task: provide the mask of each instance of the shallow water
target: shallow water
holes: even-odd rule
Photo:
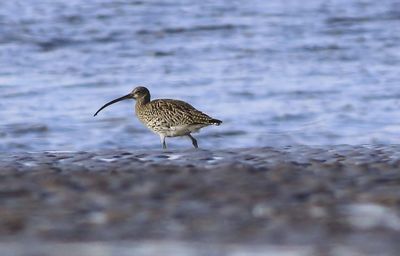
[[[214,117],[224,121],[223,126],[204,129],[197,137],[202,148],[217,148],[299,144],[331,144],[400,143],[400,110],[399,66],[400,62],[400,5],[397,0],[273,1],[180,1],[42,0],[20,1],[0,1],[0,151],[85,150],[112,148],[140,149],[160,147],[158,137],[145,129],[133,116],[133,102],[119,103],[103,111],[94,119],[92,114],[107,101],[126,94],[136,85],[145,85],[151,90],[153,98],[175,98],[184,100]],[[169,139],[169,146],[177,148],[191,147],[190,141],[185,139]]]

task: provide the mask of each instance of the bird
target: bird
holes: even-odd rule
[[[191,134],[207,126],[214,125],[220,125],[222,121],[211,117],[204,113],[198,110],[188,103],[180,100],[170,99],[159,99],[151,100],[150,92],[146,87],[138,86],[132,90],[129,94],[118,98],[111,101],[102,106],[94,115],[95,116],[102,110],[112,104],[125,100],[132,99],[136,100],[135,109],[135,113],[140,122],[144,124],[148,128],[155,133],[159,135],[162,146],[163,149],[167,149],[166,137],[170,137],[187,136],[191,141],[194,148],[198,148],[198,142]]]

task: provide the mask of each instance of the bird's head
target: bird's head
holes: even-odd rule
[[[132,98],[137,100],[140,99],[144,98],[149,97],[150,93],[148,89],[147,88],[142,86],[139,86],[132,90],[132,92],[130,94]]]
[[[119,98],[113,100],[107,103],[100,108],[94,115],[95,116],[103,109],[111,105],[120,101],[130,99],[134,99],[140,102],[145,103],[149,102],[150,100],[150,94],[149,90],[145,87],[141,86],[139,86],[134,89],[128,94]]]

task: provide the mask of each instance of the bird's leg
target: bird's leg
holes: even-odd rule
[[[167,149],[166,143],[165,140],[165,136],[160,134],[160,138],[162,145],[163,149]]]
[[[194,147],[194,148],[198,148],[198,144],[196,139],[190,134],[186,135],[190,138]]]

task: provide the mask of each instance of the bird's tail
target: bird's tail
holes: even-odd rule
[[[210,122],[212,124],[214,124],[218,126],[222,123],[222,121],[217,119],[211,119]]]

